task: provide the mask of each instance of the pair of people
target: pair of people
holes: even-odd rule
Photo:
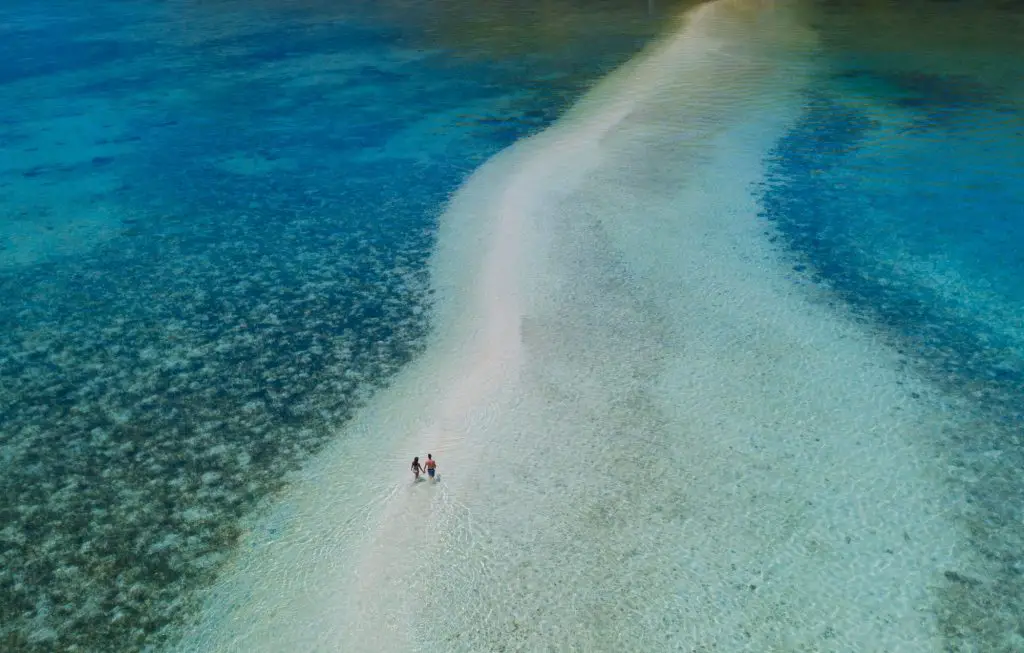
[[[420,475],[425,470],[431,480],[435,478],[437,465],[436,461],[432,458],[432,454],[427,453],[427,460],[421,465],[418,456],[413,459],[411,466],[411,470],[414,474],[415,480],[419,480]]]

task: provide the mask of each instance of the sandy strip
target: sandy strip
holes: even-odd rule
[[[297,482],[278,512],[280,525],[270,536],[264,519],[235,568],[211,594],[208,613],[181,650],[228,651],[594,650],[939,651],[928,588],[957,551],[936,469],[919,447],[943,421],[910,393],[926,394],[869,335],[793,284],[763,235],[749,186],[760,178],[760,157],[791,118],[813,40],[792,12],[757,3],[721,1],[694,9],[682,30],[607,80],[557,126],[506,151],[478,171],[454,199],[444,218],[433,272],[441,300],[436,341]],[[404,472],[412,455],[429,451],[439,458],[442,482],[411,484]]]

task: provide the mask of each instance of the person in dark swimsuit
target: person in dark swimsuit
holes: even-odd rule
[[[423,469],[419,461],[419,456],[413,458],[411,465],[411,470],[414,475],[414,479],[418,481]]]
[[[433,459],[431,454],[427,454],[427,459],[425,463],[425,467],[428,475],[431,479],[434,479],[437,465],[436,461]]]

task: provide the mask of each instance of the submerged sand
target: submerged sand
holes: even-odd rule
[[[440,298],[434,343],[353,424],[260,522],[181,650],[228,651],[485,651],[512,650],[940,651],[930,589],[959,552],[937,461],[923,447],[944,424],[940,414],[912,396],[929,394],[869,332],[828,305],[827,296],[793,283],[784,261],[768,242],[751,186],[760,180],[762,156],[794,117],[814,53],[813,37],[786,7],[722,0],[691,11],[680,30],[604,82],[556,126],[496,157],[467,181],[446,212],[432,270]],[[429,451],[440,460],[441,482],[412,484],[406,471],[410,458]]]

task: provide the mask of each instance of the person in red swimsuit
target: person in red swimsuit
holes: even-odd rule
[[[428,453],[427,455],[427,459],[424,464],[428,475],[431,479],[435,478],[436,469],[437,465],[436,461],[432,457],[432,455]]]

